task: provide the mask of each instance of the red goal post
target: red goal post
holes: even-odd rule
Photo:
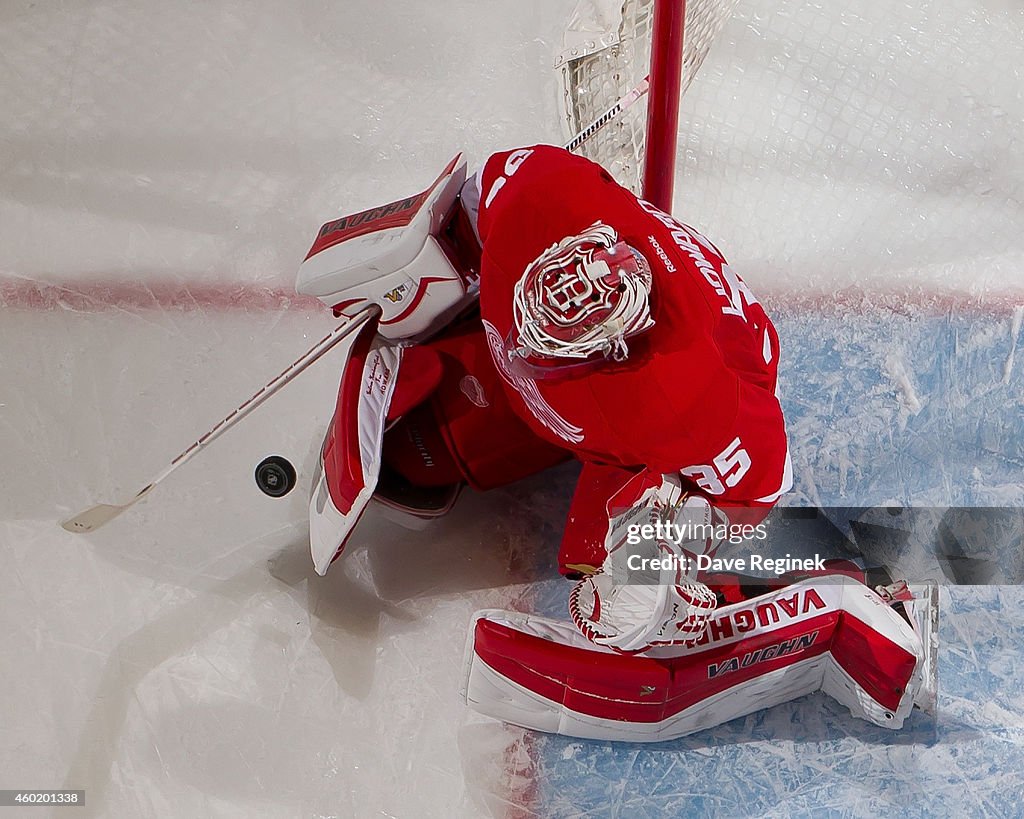
[[[672,211],[679,110],[686,0],[654,0],[650,70],[650,87],[647,108],[646,141],[643,175],[643,198],[667,212]]]
[[[689,84],[715,38],[738,3],[733,0],[580,0],[570,18],[556,65],[562,72],[564,118],[570,134],[580,131],[650,74],[651,88],[644,105],[639,104],[624,113],[581,147],[580,153],[604,165],[622,183],[666,211],[671,211],[674,182],[680,96]]]

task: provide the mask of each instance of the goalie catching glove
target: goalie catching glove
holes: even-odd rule
[[[724,514],[701,496],[685,494],[678,476],[662,475],[659,484],[653,484],[647,475],[638,475],[608,503],[612,515],[606,540],[607,555],[600,571],[579,581],[569,595],[569,610],[573,623],[591,642],[625,653],[643,652],[654,646],[686,642],[701,636],[718,603],[715,593],[696,579],[699,555],[712,555],[719,544],[713,533],[725,522]],[[641,536],[648,525],[657,537],[644,540]],[[632,498],[630,505],[616,515],[613,511]]]
[[[642,652],[654,646],[695,639],[702,633],[717,604],[715,594],[700,581],[681,583],[671,581],[654,585],[618,585],[610,575],[601,573],[581,580],[570,594],[570,613],[574,623],[586,637],[596,644],[606,646],[622,652]]]

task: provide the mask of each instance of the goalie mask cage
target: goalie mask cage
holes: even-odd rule
[[[569,134],[581,131],[649,75],[652,87],[643,100],[618,116],[583,145],[577,152],[605,166],[618,181],[664,210],[671,210],[680,96],[692,80],[714,40],[734,10],[737,0],[581,0],[573,11],[556,64],[562,73],[564,111]]]

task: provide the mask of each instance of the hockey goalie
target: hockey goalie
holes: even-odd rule
[[[421,524],[450,510],[462,486],[488,491],[575,457],[582,465],[563,536],[558,567],[569,580],[567,621],[493,610],[476,613],[467,644],[465,695],[472,708],[516,725],[583,737],[651,741],[680,736],[821,689],[866,720],[895,729],[929,694],[929,636],[918,626],[905,585],[869,578],[854,563],[838,562],[820,571],[763,581],[701,572],[702,559],[720,552],[726,531],[758,524],[792,482],[784,419],[776,391],[780,340],[757,299],[707,238],[619,186],[602,167],[554,146],[539,145],[494,154],[471,179],[458,156],[422,194],[324,224],[300,270],[296,287],[363,325],[350,344],[310,506],[311,548],[316,571],[327,572],[371,499]],[[623,569],[643,552],[655,571],[638,578]]]

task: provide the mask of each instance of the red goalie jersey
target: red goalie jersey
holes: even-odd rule
[[[818,689],[826,691],[875,724],[898,728],[924,689],[923,641],[886,598],[867,589],[865,574],[852,563],[758,587],[737,578],[698,574],[691,557],[713,552],[723,540],[719,524],[756,524],[791,483],[784,419],[776,395],[779,344],[775,329],[756,299],[708,239],[622,189],[601,167],[551,146],[535,146],[492,155],[473,184],[465,185],[466,164],[453,160],[430,189],[413,197],[325,224],[300,271],[298,287],[364,324],[348,346],[336,409],[322,449],[321,467],[310,502],[310,538],[315,567],[322,574],[338,555],[371,498],[421,519],[444,515],[465,483],[480,491],[507,484],[574,456],[583,463],[562,540],[560,568],[577,580],[567,595],[571,624],[529,614],[483,610],[474,617],[465,688],[466,700],[479,710],[520,725],[584,737],[651,740],[675,737]],[[666,556],[645,576],[633,573],[632,558]],[[654,521],[669,524],[672,534],[633,535]]]
[[[374,303],[382,310],[374,352],[369,335],[354,347],[352,371],[324,449],[326,484],[335,511],[316,538],[318,571],[336,557],[370,494],[385,503],[389,481],[377,481],[377,461],[414,488],[456,487],[463,482],[483,491],[516,480],[574,455],[584,465],[564,536],[560,564],[565,574],[593,575],[617,542],[616,523],[630,509],[634,517],[691,503],[690,517],[756,524],[791,483],[784,419],[775,393],[779,350],[776,331],[757,300],[708,239],[620,187],[601,166],[554,146],[535,146],[492,155],[477,177],[478,185],[462,185],[464,167],[454,160],[430,189],[416,197],[325,225],[300,273],[300,284],[343,311]],[[357,363],[366,360],[367,379],[386,377],[378,405],[359,400]],[[464,269],[479,269],[480,314],[465,313],[475,296]],[[475,231],[457,228],[464,212],[475,218]],[[713,551],[714,544],[686,547],[689,554]],[[464,211],[455,206],[461,188]]]
[[[483,248],[481,267],[481,310],[495,362],[504,377],[511,403],[539,437],[572,451],[586,463],[657,474],[678,473],[714,503],[768,509],[791,484],[785,425],[776,392],[779,345],[776,330],[753,294],[707,238],[621,188],[602,167],[552,146],[536,146],[493,155],[482,170],[479,230]],[[650,327],[629,340],[628,354],[622,361],[602,361],[598,367],[533,358],[531,367],[514,367],[516,285],[545,248],[581,234],[596,223],[611,226],[618,240],[639,251],[650,264]],[[581,273],[577,282],[564,275],[546,283],[548,300],[571,300],[573,291],[589,288]],[[593,480],[613,490],[624,478],[599,467],[591,470]],[[750,509],[746,522],[764,516]],[[577,507],[589,507],[584,498],[577,498]]]

